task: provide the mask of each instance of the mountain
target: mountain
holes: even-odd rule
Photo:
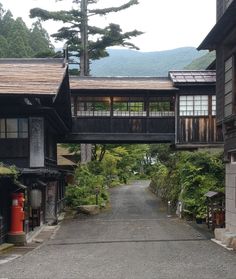
[[[109,49],[108,51],[110,56],[96,61],[91,62],[91,75],[94,76],[162,76],[167,76],[169,70],[182,70],[194,60],[206,54],[208,51],[198,51],[193,47],[184,47],[171,50],[150,52],[143,52],[125,49]]]
[[[187,70],[201,70],[205,69],[216,59],[216,55],[214,51],[212,52],[206,53],[206,54],[194,60],[188,65],[184,68]]]

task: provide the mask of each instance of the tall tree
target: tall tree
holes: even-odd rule
[[[9,48],[7,40],[1,35],[0,36],[0,57],[5,58],[8,56],[8,50]]]
[[[47,32],[42,26],[41,22],[40,21],[36,21],[32,26],[29,43],[34,53],[34,56],[38,57],[47,56],[51,56],[54,52],[54,48],[52,44],[51,43],[49,36]]]
[[[138,0],[131,0],[124,4],[118,7],[113,7],[101,9],[94,7],[94,4],[97,4],[98,0],[74,0],[75,6],[72,10],[52,12],[44,10],[39,8],[35,8],[30,11],[30,17],[33,18],[37,17],[44,21],[52,19],[52,20],[59,21],[65,24],[58,32],[52,35],[57,41],[66,41],[71,52],[73,52],[73,56],[80,58],[80,71],[81,75],[89,75],[89,61],[99,59],[109,55],[105,48],[118,45],[134,49],[138,49],[135,45],[129,42],[131,38],[142,34],[142,32],[135,30],[128,32],[123,32],[121,28],[118,24],[111,23],[103,28],[96,27],[89,24],[90,19],[95,16],[104,16],[110,13],[121,11],[139,3]]]
[[[51,43],[48,34],[44,28],[43,30],[41,23],[38,21],[33,24],[32,29],[29,29],[21,18],[14,19],[12,14],[10,10],[5,10],[0,2],[0,57],[7,58],[38,57],[46,57],[54,55],[54,48]]]
[[[10,34],[7,37],[7,38],[9,42],[9,53],[10,57],[14,57],[18,58],[25,57],[32,57],[33,55],[33,51],[30,46],[29,42],[30,38],[30,31],[27,27],[22,18],[17,18],[11,28]]]

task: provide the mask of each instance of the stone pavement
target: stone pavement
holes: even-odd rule
[[[111,210],[95,216],[86,216],[80,215],[75,218],[64,220],[58,231],[50,238],[33,251],[0,266],[1,273],[0,278],[29,279],[53,278],[62,279],[163,279],[236,279],[236,252],[226,250],[212,242],[208,236],[187,223],[177,218],[168,218],[165,210],[154,196],[147,190],[148,182],[134,182],[133,184],[111,189]]]
[[[37,248],[39,248],[44,242],[54,238],[55,235],[57,230],[59,229],[60,225],[55,225],[57,226],[43,226],[43,227],[37,235],[32,235],[32,237],[31,241],[24,246],[15,246],[11,244],[4,244],[0,246],[0,265],[1,265],[14,260],[17,258],[21,257]]]

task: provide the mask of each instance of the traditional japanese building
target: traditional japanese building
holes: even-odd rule
[[[221,128],[224,132],[226,172],[226,232],[232,233],[236,234],[236,15],[236,0],[217,0],[217,22],[216,24],[204,40],[199,47],[199,49],[203,49],[216,50],[216,74],[217,118],[217,127]]]
[[[215,106],[215,71],[171,71],[168,77],[150,78],[146,77],[134,78],[95,78],[91,77],[81,78],[69,78],[67,65],[60,59],[1,59],[0,65],[0,161],[6,166],[14,166],[18,172],[17,181],[11,176],[0,178],[0,193],[2,194],[0,204],[0,226],[4,227],[4,232],[8,232],[11,222],[10,214],[11,200],[11,193],[18,192],[23,192],[26,200],[24,208],[25,212],[24,230],[26,234],[42,224],[56,222],[59,211],[63,209],[65,188],[65,184],[73,182],[73,171],[76,166],[73,156],[61,148],[57,143],[159,143],[166,142],[180,149],[192,149],[218,147],[222,147],[222,137],[221,130],[216,128]]]
[[[50,223],[56,222],[61,200],[63,199],[65,183],[65,174],[58,169],[57,162],[57,144],[58,138],[71,130],[71,123],[70,94],[67,66],[63,64],[61,59],[0,59],[0,161],[5,165],[10,166],[14,165],[19,173],[17,179],[22,187],[15,186],[15,190],[25,193],[25,212],[24,231],[27,233],[45,222]],[[5,188],[5,202],[0,204],[0,213],[5,231],[9,230],[10,220],[10,214],[5,212],[10,212],[11,201],[9,192],[14,192],[13,189],[14,182],[7,182],[6,179],[4,183],[0,183],[0,188]]]
[[[223,139],[221,129],[216,128],[215,70],[209,70],[207,71],[169,71],[169,77],[161,78],[128,78],[124,77],[110,78],[106,77],[102,78],[91,77],[83,78],[74,78],[70,79],[72,111],[73,121],[72,132],[66,136],[65,141],[76,142],[98,142],[109,143],[113,142],[126,143],[159,143],[164,142],[169,143],[179,149],[191,149],[221,147]]]

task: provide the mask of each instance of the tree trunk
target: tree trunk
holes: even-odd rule
[[[88,21],[87,8],[88,4],[87,0],[81,0],[81,10],[82,14],[81,29],[81,43],[82,47],[80,51],[80,76],[88,76],[90,71],[89,68],[88,46]]]
[[[81,144],[81,164],[85,164],[91,161],[92,157],[92,145],[90,144]]]

